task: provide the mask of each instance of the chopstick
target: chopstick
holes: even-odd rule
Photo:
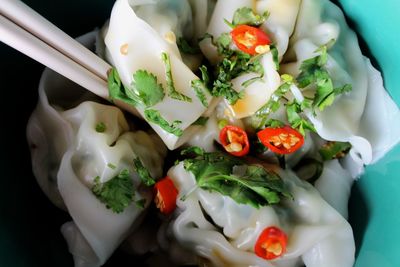
[[[1,15],[0,16],[0,40],[19,51],[50,68],[99,96],[108,99],[108,91],[107,84],[103,79],[96,75],[47,44],[13,23],[8,19]]]
[[[107,81],[107,73],[111,66],[85,47],[59,29],[26,5],[19,1],[11,0],[0,0],[0,41],[1,41],[71,80],[95,94],[109,101],[109,95]],[[139,117],[142,117],[134,107],[116,99],[113,104]]]
[[[4,0],[0,5],[0,14],[2,15],[43,41],[63,54],[95,74],[105,81],[107,81],[107,72],[111,67],[110,65],[78,42],[44,18],[42,16],[19,0]]]

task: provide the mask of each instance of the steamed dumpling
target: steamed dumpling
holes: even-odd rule
[[[112,11],[109,28],[105,40],[106,46],[124,85],[129,87],[133,80],[133,73],[139,70],[145,70],[155,75],[160,83],[166,88],[166,79],[165,66],[161,57],[162,53],[166,53],[170,56],[172,75],[176,90],[180,93],[190,97],[191,101],[176,100],[166,94],[162,101],[154,105],[151,109],[157,110],[168,123],[179,122],[178,127],[183,131],[183,135],[181,136],[168,132],[159,125],[152,122],[150,124],[170,150],[183,144],[193,131],[191,124],[204,114],[212,98],[208,92],[204,91],[207,103],[206,107],[200,100],[191,86],[191,81],[199,79],[182,61],[176,45],[175,30],[183,30],[184,24],[179,27],[168,24],[157,24],[163,28],[156,29],[150,24],[140,18],[137,13],[142,9],[136,7],[135,1],[130,2],[127,0],[117,0]],[[156,22],[159,19],[160,11],[154,13]],[[171,31],[164,34],[162,31],[167,26]],[[144,117],[144,109],[138,108],[139,113]],[[122,47],[125,52],[121,52]],[[174,20],[168,20],[170,23]]]
[[[307,183],[300,180],[290,171],[279,171],[293,196],[293,200],[287,199],[279,205],[262,207],[257,209],[250,206],[237,203],[229,197],[216,193],[197,188],[194,176],[185,170],[182,163],[169,170],[168,176],[173,180],[179,192],[177,203],[178,209],[176,216],[171,223],[171,230],[177,241],[208,262],[212,266],[277,266],[284,267],[301,266],[302,262],[308,267],[331,267],[336,266],[349,267],[353,265],[355,249],[352,230],[349,224],[339,213],[323,200],[317,190]],[[280,226],[288,235],[288,244],[287,251],[282,257],[272,261],[267,261],[255,255],[253,249],[259,235],[264,228],[271,225]],[[180,198],[189,192],[184,201]]]
[[[301,8],[296,25],[296,29],[290,41],[292,49],[288,52],[286,61],[291,62],[283,66],[282,71],[287,72],[295,76],[299,73],[299,67],[302,61],[315,56],[315,52],[319,46],[324,45],[332,39],[336,40],[335,45],[328,51],[329,55],[327,68],[332,77],[334,86],[339,86],[349,83],[353,88],[351,92],[337,98],[332,106],[328,107],[322,112],[317,112],[316,118],[311,118],[318,133],[323,139],[350,142],[353,147],[350,153],[353,162],[348,165],[357,165],[359,170],[353,166],[352,171],[353,178],[359,176],[363,169],[363,165],[375,162],[391,148],[400,141],[400,127],[397,123],[400,119],[400,111],[384,89],[381,75],[377,72],[368,59],[362,55],[355,33],[349,29],[342,12],[338,7],[326,0],[306,0],[301,3]],[[386,135],[381,129],[388,129]]]

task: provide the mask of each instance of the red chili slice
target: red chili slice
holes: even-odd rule
[[[277,258],[281,256],[286,252],[287,240],[287,236],[284,231],[275,226],[271,226],[264,229],[260,235],[255,245],[254,250],[256,255],[267,260],[272,260]]]
[[[172,180],[167,176],[161,180],[160,180],[154,185],[155,197],[154,201],[155,201],[156,206],[161,212],[165,214],[169,214],[173,212],[175,210],[176,206],[176,200],[178,195],[178,191],[175,186]]]
[[[270,39],[267,34],[258,28],[246,25],[241,25],[234,28],[230,33],[233,40],[236,46],[242,51],[251,55],[260,54],[269,49],[268,45],[271,43]]]
[[[278,154],[289,154],[294,152],[300,148],[304,144],[304,139],[303,135],[294,129],[289,126],[283,126],[285,127],[273,128],[266,128],[257,133],[257,135],[262,144],[267,147],[272,151]]]
[[[220,132],[219,138],[221,143],[225,149],[226,151],[235,156],[239,157],[244,156],[249,153],[249,150],[250,146],[247,134],[242,128],[236,126],[230,125],[226,125]]]

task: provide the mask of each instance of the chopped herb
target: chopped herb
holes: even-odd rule
[[[125,103],[135,107],[139,105],[140,105],[141,101],[139,97],[135,96],[132,98],[127,95],[126,89],[123,85],[121,81],[118,73],[116,69],[112,68],[108,73],[108,82],[109,96],[111,101],[114,102],[115,100],[119,100]]]
[[[133,182],[127,169],[123,169],[119,174],[108,181],[104,183],[100,183],[100,178],[98,175],[94,180],[94,184],[91,190],[94,194],[100,201],[106,205],[106,207],[116,213],[120,213],[132,203],[135,194],[135,190]]]
[[[199,69],[201,73],[202,78],[201,79],[206,87],[207,89],[210,85],[210,75],[206,66],[204,65],[202,65]]]
[[[261,15],[254,13],[252,9],[248,7],[244,7],[237,9],[234,14],[232,23],[231,23],[233,26],[242,25],[259,26],[264,23],[267,18],[269,17],[269,12],[267,11],[263,14]]]
[[[254,77],[250,79],[249,78],[246,82],[245,80],[242,84],[241,83],[242,87],[246,88],[252,84],[257,81],[259,81],[263,82],[262,77]]]
[[[229,121],[225,119],[222,119],[218,121],[218,127],[219,129],[223,129],[225,126],[229,124]]]
[[[286,111],[288,119],[288,120],[292,128],[298,130],[304,137],[305,135],[305,130],[308,130],[316,132],[316,131],[312,123],[306,119],[301,116],[300,113],[304,111],[303,110],[301,104],[300,104],[295,101],[294,102],[286,104]]]
[[[193,102],[191,98],[177,91],[176,90],[174,84],[170,59],[169,55],[167,53],[163,52],[161,55],[162,60],[164,63],[165,67],[165,71],[168,95],[169,96],[174,99],[182,101],[191,102]]]
[[[133,161],[134,168],[142,182],[147,186],[151,186],[155,184],[155,180],[152,177],[150,173],[144,166],[140,159],[140,158],[136,157]]]
[[[183,130],[177,127],[183,122],[176,120],[171,124],[163,118],[158,110],[150,109],[146,109],[144,112],[145,116],[145,119],[149,122],[153,123],[157,125],[167,132],[179,137],[183,134]]]
[[[270,50],[272,54],[273,60],[275,64],[276,69],[278,72],[280,68],[279,57],[279,53],[277,48],[276,45],[272,44],[271,46],[270,44]]]
[[[340,158],[344,157],[349,151],[351,147],[352,147],[350,143],[346,142],[342,142],[330,141],[325,144],[322,147],[319,151],[320,155],[322,156],[323,160],[328,160]]]
[[[133,81],[131,87],[127,88],[122,85],[117,69],[113,68],[108,74],[108,85],[110,98],[113,102],[113,100],[119,100],[128,104],[135,107],[140,106],[149,107],[154,105],[160,101],[164,98],[164,92],[162,87],[159,83],[158,85],[156,76],[144,70],[140,70],[136,71],[133,75]]]
[[[222,194],[230,197],[238,203],[250,205],[257,208],[267,205],[279,203],[281,196],[290,197],[290,193],[286,190],[285,185],[280,177],[276,173],[266,170],[262,167],[255,165],[244,165],[241,161],[220,152],[207,153],[203,151],[202,153],[198,153],[194,158],[184,159],[184,166],[185,170],[192,172],[196,179],[197,185],[201,188],[206,190],[218,192]],[[233,174],[233,170],[235,166],[246,167],[243,175]]]
[[[300,67],[300,75],[296,78],[299,88],[304,88],[314,83],[316,87],[315,95],[313,101],[313,107],[318,107],[322,111],[327,107],[333,104],[336,96],[347,92],[351,91],[352,87],[349,83],[343,86],[338,88],[334,88],[332,79],[327,71],[324,67],[328,60],[327,45],[324,45],[315,51],[321,53],[317,56],[303,61]]]
[[[203,106],[207,108],[208,106],[208,102],[206,94],[208,92],[204,84],[201,80],[197,79],[199,80],[194,80],[191,82],[191,86],[194,90],[198,99],[199,99]]]
[[[136,201],[135,200],[136,207],[143,209],[144,208],[146,203],[146,199],[141,199]]]
[[[286,126],[284,125],[286,124],[282,122],[282,121],[274,119],[271,119],[267,121],[265,125],[267,127],[274,128],[278,128]]]
[[[105,132],[107,128],[105,124],[103,122],[99,122],[101,123],[96,124],[95,130],[97,131],[95,132],[101,133]]]
[[[207,117],[201,117],[203,116],[199,117],[196,121],[191,124],[193,125],[204,126],[207,122],[209,118]]]
[[[186,148],[181,151],[180,153],[182,156],[189,155],[199,156],[203,156],[205,152],[201,147],[193,146]]]
[[[109,168],[115,170],[116,168],[116,166],[114,164],[110,163],[108,163],[107,166]]]
[[[195,55],[201,53],[201,51],[198,45],[194,46],[190,44],[189,43],[187,40],[182,37],[179,37],[177,41],[177,45],[181,53],[189,54],[191,55]]]
[[[140,97],[141,101],[145,107],[150,107],[156,104],[161,101],[164,97],[164,91],[162,85],[157,82],[157,78],[155,75],[144,70],[137,70],[133,75],[132,90],[128,90],[126,91],[129,97],[133,98],[134,97]]]

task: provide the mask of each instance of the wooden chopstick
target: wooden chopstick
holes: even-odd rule
[[[106,99],[108,98],[108,90],[106,81],[71,59],[60,52],[34,36],[17,25],[4,16],[0,15],[0,40],[19,51],[59,73],[99,96]]]
[[[109,64],[54,25],[28,6],[18,0],[6,0],[0,2],[0,14],[7,18],[50,46],[52,47],[98,76],[105,81],[107,81],[107,72],[111,67]]]

